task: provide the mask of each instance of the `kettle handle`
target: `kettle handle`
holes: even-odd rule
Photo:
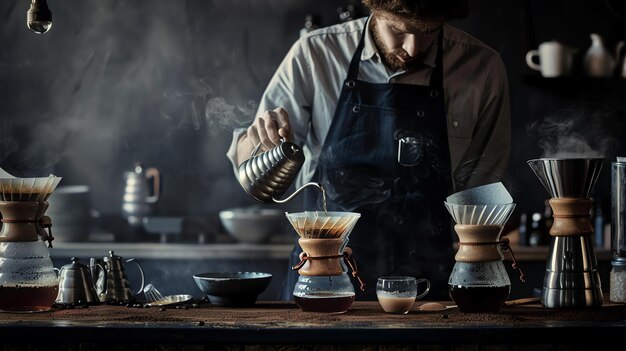
[[[158,169],[153,167],[149,167],[145,172],[146,179],[153,178],[153,195],[146,198],[145,201],[148,203],[153,203],[157,202],[160,196],[160,173]]]
[[[254,148],[251,152],[251,158],[257,156],[260,150],[261,150],[262,144],[260,141]],[[282,139],[281,140],[282,142]]]
[[[128,263],[132,262],[136,264],[139,269],[141,276],[141,286],[138,291],[134,293],[135,295],[140,294],[143,290],[145,281],[144,272],[141,266],[138,261],[134,258],[132,258],[127,260],[124,262]]]
[[[89,268],[92,282],[96,290],[96,293],[99,294],[105,292],[107,285],[107,273],[104,263],[100,263],[96,258],[90,258]],[[98,267],[102,274],[102,278],[97,273]],[[102,285],[97,283],[102,280]],[[98,288],[101,287],[101,289]]]
[[[259,142],[253,149],[251,152],[251,158],[256,156],[259,154],[263,147],[262,142]],[[280,138],[280,143],[282,144],[286,141],[288,141],[284,138]]]
[[[99,275],[96,280],[91,282],[93,283],[95,288],[96,288],[96,293],[99,294],[103,292],[106,290],[108,277],[107,276],[106,270],[102,264],[98,263],[97,262],[94,266],[95,268],[93,269],[97,270],[98,267],[101,271],[102,275],[102,282],[101,286],[103,287],[101,291],[97,291],[100,284],[97,284],[97,281],[101,280]]]

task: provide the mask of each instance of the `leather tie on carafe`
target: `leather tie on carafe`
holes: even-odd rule
[[[355,259],[353,255],[352,254],[352,250],[348,247],[346,247],[344,251],[343,256],[344,261],[349,268],[350,268],[352,272],[352,276],[357,279],[360,285],[360,289],[361,291],[365,291],[365,289],[366,285],[364,281],[359,275],[357,264]]]

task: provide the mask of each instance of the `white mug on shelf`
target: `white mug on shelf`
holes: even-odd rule
[[[565,76],[570,74],[572,68],[574,55],[577,50],[555,41],[540,43],[538,50],[532,50],[527,53],[526,57],[526,61],[529,67],[540,72],[543,77],[552,77]],[[535,63],[535,57],[539,58],[539,63]]]

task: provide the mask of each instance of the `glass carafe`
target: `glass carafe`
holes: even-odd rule
[[[0,201],[0,212],[2,216],[2,230],[0,234],[0,310],[8,312],[35,312],[49,310],[57,297],[58,283],[57,275],[53,268],[48,249],[43,239],[51,241],[52,239],[44,229],[50,223],[48,218],[43,215],[48,205],[46,201],[36,202],[18,202]]]
[[[15,177],[0,169],[0,212],[2,227],[0,234],[0,311],[13,312],[36,312],[50,309],[57,295],[58,285],[57,275],[53,267],[48,250],[53,239],[49,232],[51,225],[50,217],[43,216],[49,205],[46,201],[62,178],[53,176],[33,178],[21,178]],[[48,242],[48,248],[44,242]]]
[[[516,204],[480,205],[457,205],[445,203],[446,207],[456,221],[455,230],[459,237],[459,249],[455,257],[456,262],[449,279],[449,294],[462,312],[474,313],[491,312],[498,312],[509,296],[511,283],[503,263],[502,246],[504,242],[499,239],[503,227]]]
[[[300,263],[294,267],[300,275],[293,292],[295,303],[304,311],[331,313],[341,313],[346,312],[353,302],[355,297],[355,291],[348,273],[348,266],[356,273],[356,264],[347,245],[349,235],[360,216],[358,213],[340,212],[306,212],[286,214],[297,233],[300,235],[299,243],[303,250]],[[361,284],[361,289],[364,289],[364,283],[356,276]]]

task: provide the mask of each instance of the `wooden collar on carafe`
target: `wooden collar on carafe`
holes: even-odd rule
[[[297,270],[300,275],[307,276],[338,276],[344,274],[340,261],[342,259],[352,272],[352,276],[359,281],[361,291],[364,291],[366,284],[359,275],[357,264],[352,254],[352,250],[348,247],[345,248],[343,253],[339,255],[339,250],[345,241],[341,238],[327,239],[316,239],[300,238],[298,241],[303,250],[302,260],[291,269]]]
[[[0,220],[4,225],[0,235],[0,242],[29,242],[38,241],[39,237],[48,242],[48,247],[52,249],[52,242],[54,238],[51,231],[52,222],[49,216],[43,216],[48,207],[48,201],[26,202],[17,201],[13,202],[5,201],[0,201],[0,211],[3,216]]]
[[[462,225],[458,224],[454,227],[459,237],[459,249],[454,259],[458,262],[479,263],[499,261],[504,259],[502,251],[509,251],[512,259],[512,268],[519,271],[519,278],[521,282],[525,282],[525,276],[515,257],[514,253],[509,244],[508,238],[498,238],[503,227],[495,225]]]

